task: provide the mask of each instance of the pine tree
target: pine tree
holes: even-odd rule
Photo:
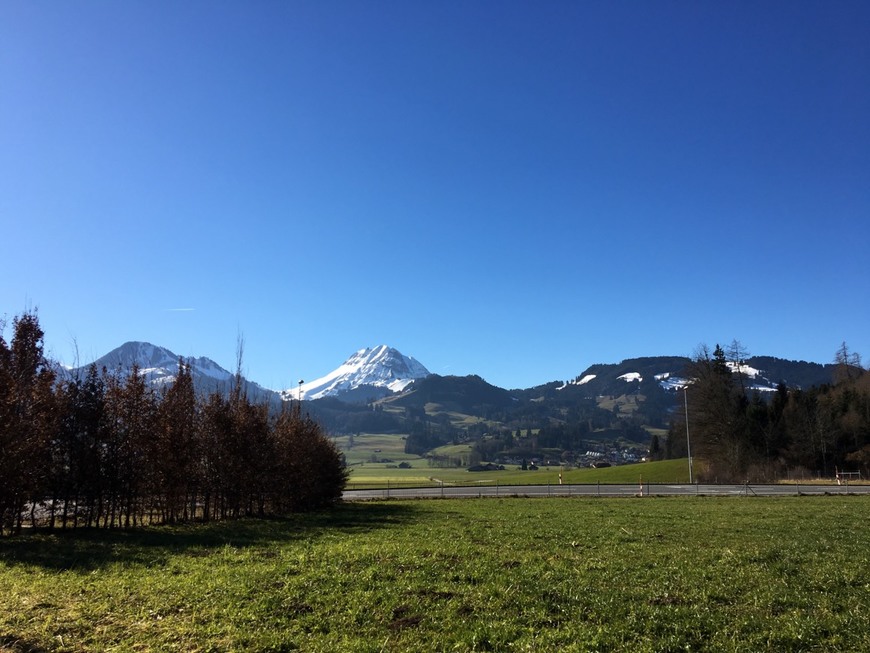
[[[232,472],[230,464],[232,453],[231,437],[233,428],[233,422],[229,401],[218,393],[211,393],[203,406],[200,428],[200,437],[202,449],[202,457],[200,463],[200,477],[202,481],[203,518],[207,520],[227,517],[228,503],[228,490]]]
[[[717,345],[711,358],[707,347],[701,347],[689,367],[688,373],[693,382],[687,387],[688,421],[690,426],[693,454],[706,462],[711,480],[725,481],[739,479],[744,465],[743,439],[739,423],[740,415],[735,409],[734,382],[722,348]]]
[[[154,465],[156,473],[153,477],[154,484],[150,492],[161,498],[162,520],[172,522],[194,518],[196,511],[196,499],[200,483],[198,462],[202,454],[199,433],[198,404],[195,393],[190,365],[179,359],[175,380],[163,395],[158,408]]]
[[[76,527],[81,519],[86,526],[97,525],[105,497],[105,471],[102,459],[106,434],[105,409],[105,385],[103,373],[98,372],[96,365],[91,364],[84,377],[71,380],[63,385],[62,400],[60,407],[62,423],[59,438],[63,441],[69,466],[66,484],[66,494],[63,500],[62,525],[66,525],[68,519],[72,519],[72,525]]]
[[[307,416],[303,417],[298,407],[280,413],[273,427],[275,461],[271,472],[272,486],[277,492],[274,496],[275,511],[284,512],[315,509],[328,505],[339,499],[347,481],[347,472],[340,453],[333,443],[325,435],[319,425]]]
[[[49,454],[49,440],[54,429],[55,410],[53,384],[56,376],[43,354],[43,333],[35,312],[26,312],[14,319],[12,345],[7,345],[0,330],[0,533],[17,531],[21,528],[25,507],[29,505],[33,514],[37,505],[46,498],[50,465]]]
[[[107,440],[105,450],[104,468],[108,490],[108,511],[103,515],[104,525],[111,527],[136,525],[145,513],[146,501],[150,499],[148,490],[154,487],[155,457],[153,433],[156,423],[156,401],[152,391],[141,374],[138,366],[134,364],[125,379],[116,374],[109,377],[106,394]]]

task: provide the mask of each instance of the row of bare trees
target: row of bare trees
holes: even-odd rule
[[[691,381],[685,389],[684,402],[671,428],[668,443],[671,455],[684,455],[687,437],[686,407],[693,455],[703,462],[697,475],[704,481],[768,481],[783,478],[794,472],[831,477],[842,471],[861,472],[864,477],[870,476],[870,374],[861,365],[860,358],[844,344],[837,352],[835,374],[830,384],[803,389],[788,388],[783,384],[769,397],[753,391],[741,364],[741,357],[733,354],[734,345],[727,351],[717,345],[712,353],[702,346],[687,370]]]
[[[135,367],[126,374],[91,366],[83,377],[64,379],[43,355],[43,334],[35,313],[26,313],[14,319],[12,340],[7,344],[0,328],[0,534],[15,532],[27,523],[58,527],[127,527],[140,524],[272,515],[323,507],[339,498],[347,479],[340,453],[315,422],[302,414],[298,405],[272,416],[265,405],[251,403],[243,392],[240,374],[228,395],[197,396],[189,366],[181,360],[175,382],[160,392],[154,390]]]

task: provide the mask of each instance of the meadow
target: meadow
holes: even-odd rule
[[[465,467],[433,467],[425,457],[404,453],[404,439],[398,435],[380,434],[361,434],[354,437],[352,447],[348,436],[336,437],[334,441],[344,454],[349,467],[348,489],[364,489],[386,487],[437,486],[442,483],[453,485],[535,485],[558,484],[561,473],[563,483],[638,483],[642,480],[651,483],[688,483],[688,459],[677,459],[597,469],[585,468],[562,468],[558,466],[540,467],[536,470],[522,470],[516,465],[508,465],[504,470],[485,472],[468,472]],[[458,456],[471,450],[470,444],[442,446],[433,452],[447,456]],[[410,468],[399,468],[403,463]]]
[[[514,499],[391,501],[340,505],[333,511],[284,518],[107,532],[29,533],[0,541],[0,651],[587,651],[870,651],[870,562],[866,538],[870,528],[870,500],[853,496],[775,498]]]
[[[541,467],[536,470],[522,470],[515,466],[506,466],[505,470],[481,472],[470,472],[463,468],[441,468],[428,466],[427,460],[406,460],[412,466],[407,469],[402,469],[393,464],[365,463],[353,465],[346,489],[364,489],[384,487],[437,486],[441,484],[469,486],[476,485],[558,485],[561,473],[563,483],[582,484],[609,483],[619,484],[648,483],[688,483],[688,464],[686,459],[679,459],[617,466],[599,469],[585,468],[561,468],[557,466]]]

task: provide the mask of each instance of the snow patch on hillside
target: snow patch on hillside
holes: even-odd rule
[[[740,373],[749,378],[757,378],[761,373],[761,371],[745,364],[739,364],[729,361],[726,364],[732,373]]]
[[[677,376],[672,375],[669,373],[665,373],[659,374],[654,377],[659,381],[659,385],[666,390],[679,390],[690,384],[690,380]]]
[[[571,380],[565,383],[560,387],[556,390],[562,390],[570,386],[574,385],[578,386],[580,385],[584,385],[588,383],[598,376],[595,374],[588,374],[578,380]]]

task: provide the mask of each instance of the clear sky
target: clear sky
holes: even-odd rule
[[[476,374],[507,389],[572,378],[591,364],[647,355],[691,355],[698,345],[740,340],[751,353],[829,363],[843,340],[870,363],[870,2],[553,1],[544,3],[501,0],[115,1],[3,0],[0,8],[0,316],[37,308],[50,354],[68,363],[90,361],[128,340],[145,340],[184,355],[205,355],[232,370],[238,333],[245,337],[244,372],[269,388],[291,387],[329,372],[357,349],[387,343],[441,374]]]

